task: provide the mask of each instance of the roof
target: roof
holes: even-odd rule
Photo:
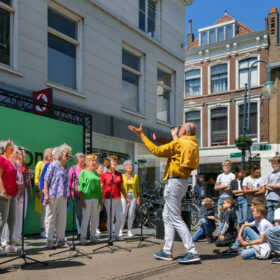
[[[255,31],[253,31],[253,30],[241,23],[242,22],[237,21],[238,25],[239,25],[238,34],[236,36],[238,37],[248,34]],[[222,23],[233,20],[235,20],[234,18],[230,16],[226,13],[221,18],[214,23],[214,25]],[[188,45],[186,49],[188,49],[195,48],[199,46],[199,40],[198,38]]]

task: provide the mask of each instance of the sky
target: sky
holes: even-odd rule
[[[186,35],[189,31],[188,20],[192,18],[192,30],[195,35],[196,40],[198,32],[197,34],[198,29],[204,27],[212,25],[221,17],[224,15],[224,12],[226,9],[228,14],[242,23],[255,31],[259,31],[265,29],[265,18],[269,13],[271,8],[276,7],[280,14],[280,0],[194,0],[193,4],[186,7]]]

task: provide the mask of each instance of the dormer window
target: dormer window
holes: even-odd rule
[[[230,39],[236,36],[238,28],[235,20],[231,20],[231,21],[226,22],[200,29],[199,30],[200,45],[203,45],[215,43],[221,41]]]

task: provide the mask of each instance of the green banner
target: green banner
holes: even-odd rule
[[[83,151],[83,128],[81,125],[77,125],[49,118],[35,114],[20,111],[0,106],[0,140],[11,138],[16,145],[25,147],[27,150],[26,163],[27,163],[31,172],[34,170],[36,163],[42,159],[44,149],[58,146],[65,143],[72,147],[72,154]],[[27,216],[25,221],[25,233],[40,233],[40,214],[34,210],[35,204],[35,188],[33,188],[33,198],[28,200]],[[72,229],[72,204],[70,200],[70,208],[67,212],[67,230]],[[73,161],[68,163],[68,167],[76,162]]]

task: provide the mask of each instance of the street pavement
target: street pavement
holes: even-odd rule
[[[275,264],[271,264],[271,260],[242,260],[241,256],[223,256],[218,253],[227,248],[216,248],[214,244],[208,244],[204,242],[195,243],[202,260],[200,263],[183,265],[177,263],[176,259],[173,261],[164,261],[155,259],[151,254],[162,249],[163,241],[153,238],[154,230],[148,229],[144,229],[145,233],[150,241],[160,242],[160,245],[143,241],[141,248],[138,248],[139,242],[138,237],[134,237],[132,242],[121,241],[113,244],[131,249],[131,253],[120,248],[113,253],[106,247],[93,253],[93,250],[107,244],[106,236],[101,234],[101,242],[97,245],[77,246],[82,252],[89,253],[92,259],[82,256],[74,257],[74,252],[67,252],[50,257],[49,254],[63,251],[66,249],[47,250],[45,246],[45,240],[31,236],[26,241],[26,250],[27,256],[43,261],[47,262],[48,266],[37,264],[26,265],[23,269],[20,265],[24,263],[23,258],[6,264],[0,265],[1,270],[0,275],[1,280],[11,279],[24,280],[34,279],[63,280],[77,279],[81,280],[108,279],[131,279],[135,280],[142,279],[152,280],[157,279],[193,279],[224,280],[239,279],[237,280],[279,279],[280,265]],[[177,258],[184,255],[185,253],[182,243],[178,241],[174,243],[174,257]],[[0,257],[0,262],[10,259],[17,254],[9,254],[8,256]],[[140,230],[136,229],[135,234]]]

